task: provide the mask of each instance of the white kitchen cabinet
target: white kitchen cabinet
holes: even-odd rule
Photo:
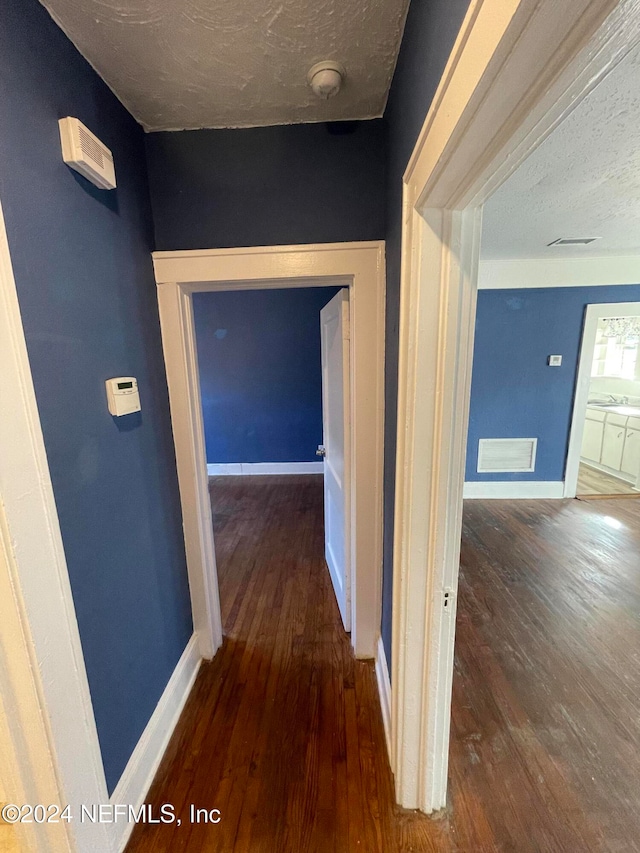
[[[604,433],[602,445],[602,451],[600,460],[601,464],[611,469],[621,471],[622,458],[625,440],[625,427],[617,423],[611,423],[608,419],[604,426]]]
[[[600,463],[604,430],[604,422],[597,420],[593,420],[588,417],[585,422],[584,429],[581,452],[581,457],[587,460]]]
[[[625,438],[624,448],[622,456],[621,468],[622,472],[637,478],[640,474],[640,429],[633,429],[627,428]]]

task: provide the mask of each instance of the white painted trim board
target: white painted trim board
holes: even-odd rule
[[[271,475],[318,474],[323,474],[323,462],[319,462],[257,463],[207,463],[207,472],[209,476]]]
[[[390,763],[393,768],[392,754],[391,751],[392,746],[391,727],[391,684],[384,646],[381,636],[378,641],[375,668],[376,679],[377,683],[385,735],[386,745]]]
[[[444,591],[457,591],[460,541],[482,204],[640,41],[640,0],[472,0],[406,170],[403,190],[397,453],[395,494],[392,692],[393,756],[397,799],[402,806],[432,812],[446,806],[456,604],[444,607]]]
[[[478,281],[478,289],[523,289],[561,287],[584,287],[640,284],[640,255],[631,257],[614,257],[527,259],[481,260],[479,264]]]
[[[110,799],[110,804],[125,804],[134,806],[136,811],[143,803],[195,681],[202,661],[198,648],[197,637],[193,634],[181,656],[150,719],[141,736]],[[135,825],[133,822],[119,822],[113,825],[117,834],[116,848],[119,852],[123,851]]]
[[[463,494],[464,499],[554,499],[564,497],[564,481],[470,481],[464,483]]]
[[[211,657],[221,642],[221,621],[205,451],[191,296],[195,292],[280,288],[308,286],[349,286],[351,321],[351,421],[352,495],[351,512],[352,622],[351,640],[357,657],[374,659],[380,629],[382,574],[382,523],[384,419],[385,256],[383,241],[157,252],[153,254],[179,482],[195,630],[200,640],[202,657]]]
[[[28,639],[33,662],[34,680],[37,686],[62,803],[70,804],[74,814],[79,814],[82,802],[108,802],[107,788],[55,501],[28,356],[3,215],[0,208],[0,399],[12,401],[3,408],[0,424],[0,497],[4,505],[7,538],[12,547],[13,583],[22,608],[25,634]],[[112,852],[112,829],[107,824],[92,824],[76,820],[65,824],[70,846],[80,851],[98,850]]]

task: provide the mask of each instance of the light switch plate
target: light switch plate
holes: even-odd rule
[[[548,366],[561,366],[562,362],[562,355],[549,355],[548,358]]]

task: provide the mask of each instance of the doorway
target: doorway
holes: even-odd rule
[[[640,469],[640,365],[638,356],[640,335],[640,302],[587,305],[576,388],[566,472],[565,496],[592,499],[607,497],[639,497]]]
[[[194,293],[193,304],[207,464],[214,524],[214,539],[226,529],[234,493],[238,513],[248,512],[258,528],[270,513],[270,501],[285,504],[287,491],[315,483],[321,491],[324,482],[324,554],[345,630],[351,631],[350,515],[349,498],[350,464],[349,289],[336,287],[292,288]],[[228,578],[228,560],[217,561],[223,617],[230,603],[224,599],[236,595],[232,577]],[[249,565],[256,564],[257,552],[266,550],[257,539],[255,560],[243,544]],[[265,489],[263,510],[253,492]],[[301,548],[307,534],[302,526],[298,532]],[[229,478],[242,478],[243,483],[232,483]]]
[[[526,0],[510,3],[487,0],[470,8],[405,173],[402,256],[398,433],[394,550],[392,698],[394,772],[400,804],[430,812],[446,806],[456,601],[462,517],[462,499],[482,204],[638,43],[640,28],[637,4],[580,2],[570,5]]]
[[[341,286],[348,288],[351,321],[350,404],[351,432],[349,446],[351,461],[350,483],[351,567],[351,642],[357,658],[375,658],[378,650],[381,604],[383,432],[384,420],[384,244],[380,242],[154,253],[154,260],[182,509],[194,624],[202,657],[212,658],[222,642],[222,626],[206,466],[206,457],[199,385],[192,298],[195,292]]]

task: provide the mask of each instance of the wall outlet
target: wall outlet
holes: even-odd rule
[[[562,362],[562,355],[549,355],[548,358],[548,366],[561,366]]]

